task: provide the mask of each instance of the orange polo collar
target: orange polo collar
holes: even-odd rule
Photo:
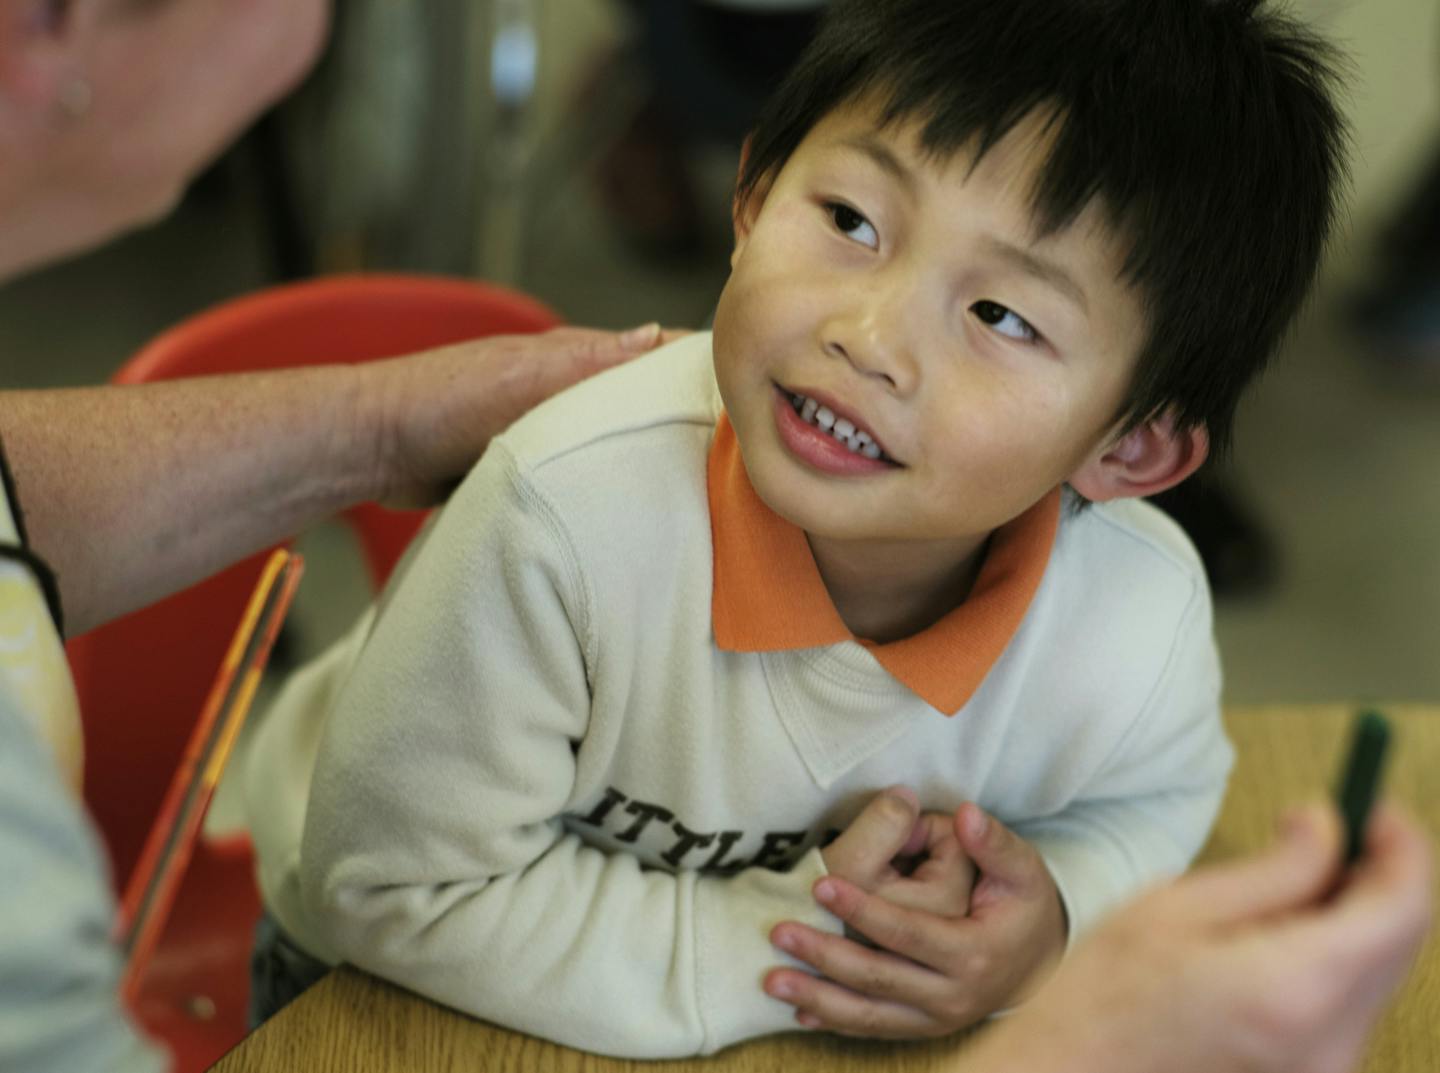
[[[751,485],[732,426],[722,412],[710,450],[707,480],[714,554],[712,624],[717,645],[726,651],[755,652],[812,648],[857,639],[890,674],[938,711],[954,715],[969,700],[1019,627],[1045,571],[1058,526],[1060,494],[1058,489],[994,533],[974,586],[965,601],[932,626],[915,635],[882,645],[855,638],[841,619],[824,586],[803,531],[768,509]]]

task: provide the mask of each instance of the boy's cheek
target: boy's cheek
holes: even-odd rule
[[[748,364],[758,359],[775,345],[797,331],[801,297],[781,285],[767,286],[761,281],[732,279],[722,295],[715,317],[714,332],[717,363]]]
[[[726,285],[717,308],[715,327],[717,333],[738,328],[756,335],[781,337],[797,334],[810,334],[817,330],[828,309],[835,306],[839,292],[818,273],[812,276],[780,272],[735,273]]]

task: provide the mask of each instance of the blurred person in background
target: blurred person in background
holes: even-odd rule
[[[1352,327],[1376,358],[1394,370],[1428,381],[1440,380],[1440,138],[1432,133],[1427,153],[1415,178],[1388,214],[1375,251],[1375,265],[1368,279],[1352,295],[1348,312]]]
[[[688,156],[697,144],[715,144],[739,150],[763,103],[813,35],[826,0],[626,0],[623,4],[634,26],[634,41],[598,77],[614,77],[616,66],[635,69],[643,83],[639,106],[601,157],[596,172],[601,199],[626,240],[643,255],[664,261],[692,258],[703,252],[702,214]]]
[[[1352,300],[1351,317],[1355,329],[1368,344],[1374,355],[1394,369],[1433,380],[1440,379],[1440,144],[1436,144],[1415,185],[1405,194],[1381,234],[1376,272]]]
[[[651,324],[621,336],[573,328],[524,339],[495,339],[392,362],[124,388],[0,392],[0,446],[9,463],[0,500],[0,923],[0,1067],[8,1071],[160,1070],[165,1057],[135,1034],[115,996],[121,957],[109,940],[114,911],[101,848],[73,790],[80,755],[79,724],[60,639],[138,608],[359,499],[433,502],[497,431],[534,402],[582,376],[651,348],[662,334]],[[990,1034],[965,1067],[989,1073],[1153,1069],[1157,1052],[1171,1070],[1347,1069],[1417,946],[1428,916],[1428,850],[1413,824],[1392,814],[1372,828],[1369,855],[1333,899],[1327,896],[1339,865],[1333,816],[1301,820],[1275,851],[1165,887],[1095,935],[1031,1005]],[[202,165],[304,74],[324,43],[328,0],[0,0],[0,276],[14,276],[162,216]]]

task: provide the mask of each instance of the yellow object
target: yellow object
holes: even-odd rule
[[[61,640],[53,625],[41,588],[26,566],[18,561],[0,560],[0,677],[53,753],[64,776],[78,796],[83,773],[83,738],[77,697]],[[0,491],[0,543],[20,543],[8,501]]]

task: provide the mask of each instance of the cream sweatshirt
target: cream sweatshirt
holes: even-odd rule
[[[1058,884],[1075,934],[1145,882],[1183,870],[1204,841],[1221,798],[1232,755],[1219,721],[1219,678],[1203,569],[1181,532],[1158,511],[1135,501],[1063,513],[1047,567],[1018,629],[958,715],[941,715],[883,669],[860,643],[764,652],[721,651],[711,630],[712,548],[705,468],[720,409],[707,334],[698,334],[578,386],[542,406],[496,441],[410,555],[379,603],[336,648],[293,678],[258,732],[247,766],[247,794],[265,901],[287,931],[318,957],[354,964],[470,1014],[586,1050],[643,1058],[708,1053],[748,1037],[794,1028],[792,1008],[762,993],[763,973],[783,961],[767,934],[783,918],[839,932],[809,890],[824,870],[818,846],[882,787],[913,785],[926,808],[949,810],[972,799],[1037,844]]]

